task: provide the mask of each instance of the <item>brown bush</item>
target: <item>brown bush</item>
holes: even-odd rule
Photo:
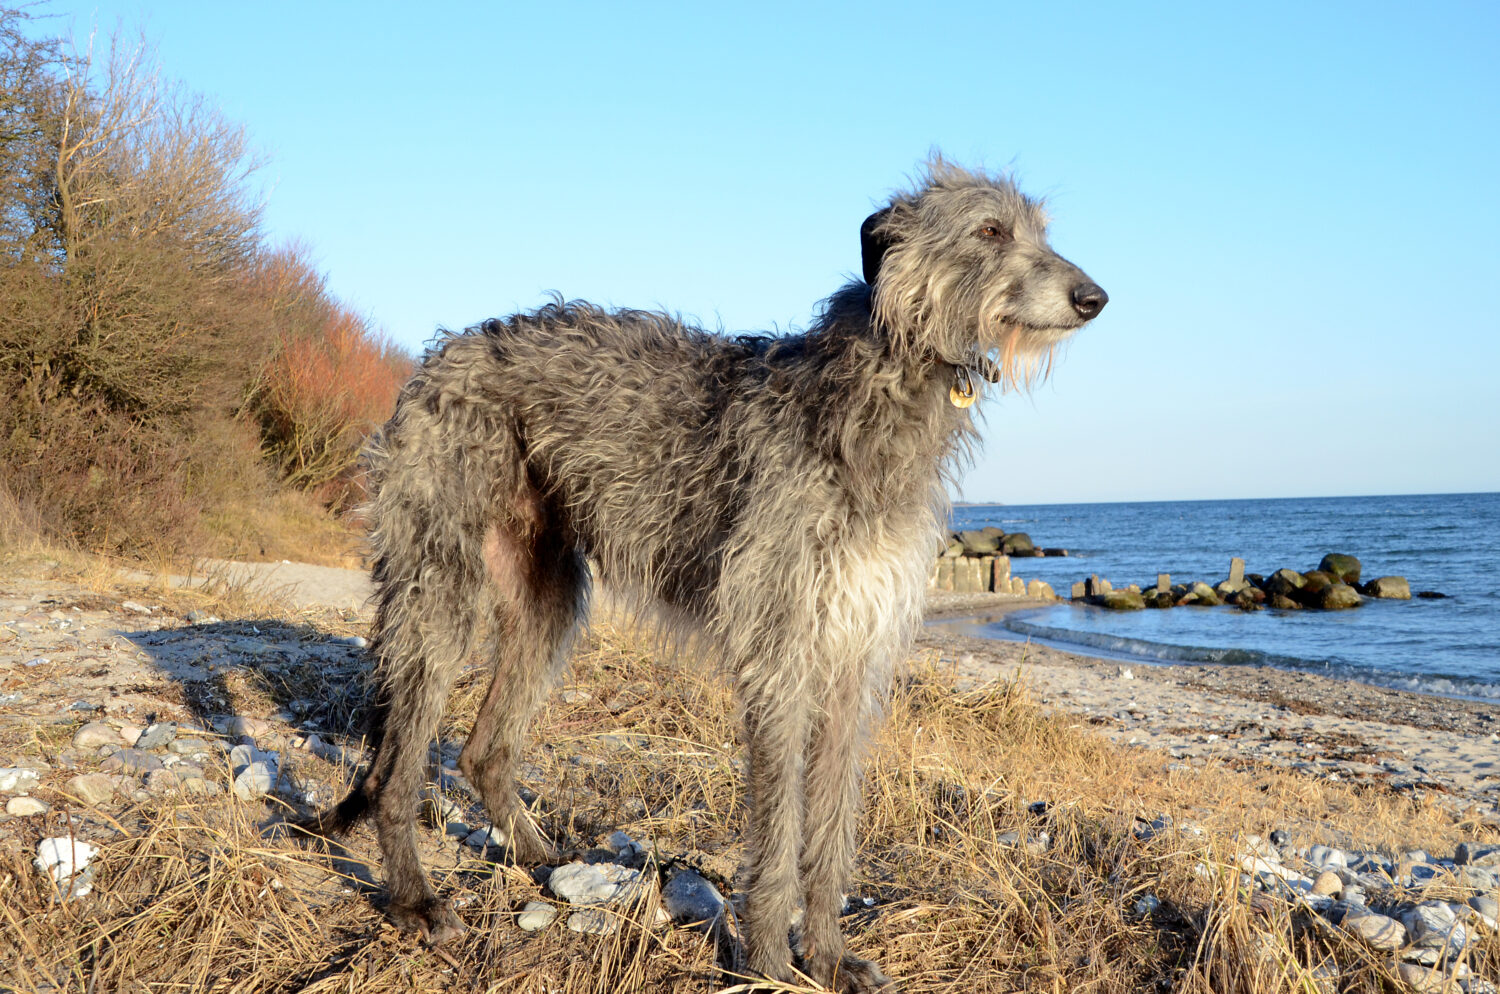
[[[361,491],[358,455],[366,437],[391,414],[400,387],[413,371],[411,357],[372,333],[365,318],[330,301],[317,275],[294,248],[271,257],[259,285],[271,288],[277,335],[276,350],[264,367],[253,398],[267,454],[283,480],[297,488],[317,493],[328,505],[342,509],[357,502]]]
[[[250,180],[258,165],[242,130],[181,89],[162,82],[142,47],[110,44],[104,56],[27,40],[25,11],[0,8],[0,314],[0,389],[15,400],[0,411],[0,484],[49,536],[113,550],[175,550],[202,546],[205,515],[223,521],[225,508],[267,502],[275,479],[344,506],[356,481],[355,458],[365,433],[389,412],[410,360],[371,334],[367,322],[334,303],[317,272],[295,251],[267,253],[261,243],[259,204]]]

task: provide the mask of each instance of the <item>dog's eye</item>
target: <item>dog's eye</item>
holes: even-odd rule
[[[1011,240],[1011,234],[1007,229],[1000,225],[991,223],[981,226],[976,233],[979,237],[1002,241],[1007,241]]]

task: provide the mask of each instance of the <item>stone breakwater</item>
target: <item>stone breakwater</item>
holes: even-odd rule
[[[1174,584],[1169,573],[1158,574],[1154,585],[1131,584],[1120,589],[1096,574],[1071,585],[1070,599],[1114,610],[1165,609],[1180,606],[1214,607],[1228,604],[1247,612],[1269,607],[1280,610],[1345,610],[1360,607],[1367,598],[1407,600],[1413,597],[1408,580],[1400,576],[1383,576],[1361,583],[1362,564],[1357,557],[1331,552],[1323,557],[1317,568],[1303,572],[1284,567],[1268,575],[1246,572],[1243,558],[1231,558],[1228,576],[1212,585],[1203,581]],[[1415,595],[1422,598],[1442,598],[1442,593],[1423,591]]]
[[[1036,547],[1027,533],[1006,533],[993,526],[977,530],[968,530],[950,534],[929,574],[928,591],[963,594],[992,593],[1011,594],[1046,600],[1057,600],[1053,587],[1035,578],[1029,582],[1012,573],[1012,558],[1029,558],[1069,555],[1066,549]]]

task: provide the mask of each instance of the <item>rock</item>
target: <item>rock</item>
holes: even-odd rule
[[[1042,555],[1046,557],[1068,557],[1070,554],[1068,549],[1056,547],[1046,547],[1040,550]]]
[[[683,869],[676,873],[663,888],[661,894],[662,902],[674,921],[684,924],[698,922],[710,922],[719,915],[725,904],[725,899],[713,884],[692,869]]]
[[[1463,842],[1456,847],[1454,862],[1463,865],[1473,865],[1493,867],[1500,867],[1500,845],[1472,842]]]
[[[1283,568],[1275,572],[1266,580],[1264,588],[1268,595],[1280,595],[1291,598],[1295,593],[1306,585],[1306,578],[1301,574],[1293,570]]]
[[[1143,596],[1139,593],[1128,590],[1112,590],[1098,597],[1098,602],[1101,606],[1111,610],[1122,611],[1143,610],[1146,605]]]
[[[0,767],[0,792],[26,791],[35,786],[39,779],[37,770],[24,767]]]
[[[215,725],[225,734],[239,736],[243,735],[254,738],[268,733],[274,729],[272,723],[263,719],[237,715],[224,719],[216,720]]]
[[[1302,587],[1291,595],[1305,606],[1310,607],[1318,607],[1324,590],[1333,585],[1336,581],[1331,575],[1317,571],[1311,571],[1304,575],[1306,583]]]
[[[1324,610],[1342,610],[1356,608],[1363,604],[1363,597],[1352,587],[1343,583],[1334,583],[1322,590],[1319,597],[1318,606]]]
[[[1359,583],[1362,566],[1360,562],[1355,556],[1333,553],[1324,556],[1318,565],[1318,571],[1326,573],[1349,585],[1353,585]]]
[[[182,784],[177,773],[172,770],[161,769],[148,772],[144,778],[144,788],[148,793],[158,796],[174,793],[181,789]]]
[[[1274,609],[1285,610],[1300,610],[1302,605],[1287,595],[1277,593],[1269,596],[1266,602],[1266,605]]]
[[[99,851],[96,847],[86,842],[70,837],[44,838],[38,845],[38,854],[33,863],[38,871],[49,876],[64,899],[84,897],[92,889],[92,874],[88,864]]]
[[[1406,944],[1407,931],[1400,922],[1380,914],[1370,913],[1366,914],[1346,916],[1341,925],[1344,929],[1359,938],[1370,947],[1379,951],[1393,951],[1401,948]]]
[[[1307,857],[1309,863],[1316,868],[1323,869],[1342,868],[1348,866],[1348,856],[1341,850],[1324,845],[1314,845],[1308,850]]]
[[[598,907],[588,907],[570,914],[567,920],[567,928],[575,932],[598,935],[611,935],[618,929],[619,919],[617,915]]]
[[[1221,581],[1212,588],[1219,597],[1224,600],[1228,600],[1235,595],[1249,586],[1244,580],[1237,581],[1227,580]]]
[[[1459,994],[1461,988],[1440,969],[1436,969],[1409,962],[1402,962],[1397,967],[1397,975],[1400,980],[1415,990],[1423,993],[1436,992],[1443,994]]]
[[[1222,602],[1214,590],[1205,583],[1199,581],[1193,583],[1188,592],[1195,596],[1194,604],[1201,606],[1219,606]]]
[[[1442,956],[1457,957],[1469,942],[1468,930],[1458,920],[1454,911],[1443,902],[1429,901],[1413,907],[1402,916],[1410,940],[1416,947],[1437,950]]]
[[[272,763],[262,760],[249,763],[235,776],[233,783],[233,793],[242,800],[251,801],[259,798],[269,793],[276,779],[276,772]]]
[[[1020,576],[1012,576],[1010,579],[1010,592],[1015,595],[1024,596],[1026,592],[1026,583]]]
[[[488,826],[490,827],[476,829],[464,838],[464,844],[479,850],[483,850],[490,847],[503,848],[508,845],[508,835],[497,826]]]
[[[1170,609],[1176,605],[1176,598],[1170,590],[1152,590],[1144,596],[1144,603],[1148,608],[1157,609]]]
[[[1010,588],[1011,570],[1010,557],[1001,555],[994,558],[988,589],[995,592],[1008,592]]]
[[[1497,928],[1496,921],[1500,919],[1500,899],[1494,894],[1480,894],[1469,897],[1466,904],[1486,920],[1486,924],[1493,930]]]
[[[49,805],[41,800],[28,796],[20,796],[9,799],[5,806],[5,813],[13,817],[27,817],[42,814],[49,810]]]
[[[105,772],[120,772],[138,775],[162,768],[161,759],[139,749],[125,748],[115,752],[100,763],[100,769]]]
[[[641,871],[612,863],[592,864],[574,862],[555,868],[548,880],[548,887],[557,897],[576,905],[592,905],[623,901],[633,896],[641,886]]]
[[[964,550],[964,546],[961,540],[953,537],[947,543],[942,552],[942,558],[955,559],[963,556]]]
[[[167,750],[171,753],[184,756],[212,755],[217,751],[215,746],[206,740],[195,738],[176,738],[167,745]]]
[[[64,787],[65,793],[76,798],[85,805],[95,806],[112,797],[115,791],[114,782],[107,776],[101,773],[90,773],[76,776],[70,779]]]
[[[143,730],[134,744],[134,748],[141,750],[149,750],[164,747],[174,740],[178,731],[176,725],[171,723],[154,723]]]
[[[528,901],[516,919],[517,926],[527,932],[537,931],[546,927],[554,921],[557,915],[557,910],[553,905],[539,901]]]
[[[1000,537],[977,530],[966,530],[961,532],[957,536],[965,555],[976,556],[984,556],[993,555],[1001,549],[1001,541]]]
[[[1324,870],[1314,881],[1310,892],[1316,895],[1333,896],[1340,894],[1344,886],[1340,877],[1330,870]]]
[[[1006,535],[1001,543],[1000,548],[1003,554],[1010,556],[1034,556],[1036,550],[1029,534],[1017,532]]]
[[[93,751],[104,745],[120,745],[122,741],[120,734],[113,726],[102,722],[89,722],[80,727],[74,734],[72,741],[73,747],[80,750]]]
[[[1408,581],[1404,577],[1396,576],[1386,576],[1373,579],[1362,588],[1364,593],[1369,596],[1382,599],[1392,599],[1407,600],[1411,599],[1411,592]]]

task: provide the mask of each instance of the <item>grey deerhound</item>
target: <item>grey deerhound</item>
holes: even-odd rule
[[[778,982],[794,979],[791,925],[801,905],[800,964],[815,981],[845,991],[881,991],[894,985],[873,963],[848,955],[838,920],[854,860],[863,750],[893,672],[919,620],[926,577],[946,511],[945,482],[975,434],[969,409],[978,376],[1018,383],[1045,369],[1055,346],[1101,311],[1105,291],[1047,245],[1045,214],[1006,178],[967,171],[937,159],[914,191],[897,195],[862,225],[863,276],[836,291],[805,335],[723,337],[662,314],[561,302],[443,337],[403,392],[376,459],[373,541],[377,607],[372,641],[380,693],[370,733],[376,750],[367,772],[339,805],[300,823],[319,835],[345,831],[367,812],[375,815],[394,919],[438,944],[464,931],[459,919],[427,882],[415,844],[413,805],[450,686],[475,649],[482,610],[493,614],[493,678],[459,762],[518,861],[545,861],[552,853],[516,797],[514,779],[527,721],[548,692],[587,610],[591,558],[602,581],[670,618],[734,676],[748,742],[750,807],[743,942],[747,969]]]

